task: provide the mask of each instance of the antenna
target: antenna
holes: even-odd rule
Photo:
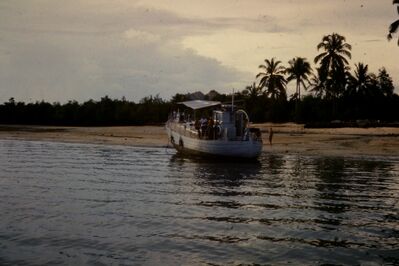
[[[231,106],[232,110],[231,110],[233,113],[234,109],[234,89],[233,87],[232,101],[232,108]]]

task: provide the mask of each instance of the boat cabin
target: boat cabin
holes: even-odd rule
[[[167,122],[168,126],[184,135],[206,140],[226,140],[230,141],[234,140],[247,141],[251,139],[260,140],[260,133],[259,129],[252,128],[248,127],[250,123],[248,114],[243,109],[238,109],[233,105],[224,105],[219,102],[213,101],[194,100],[194,101],[181,102],[178,104],[183,106],[183,108],[176,111],[173,111]]]

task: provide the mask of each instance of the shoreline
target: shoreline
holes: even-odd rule
[[[261,128],[264,146],[262,151],[277,154],[299,154],[333,156],[399,156],[399,128],[332,128],[314,129],[304,128],[303,125],[291,123],[278,124],[269,123],[253,124],[252,126]],[[39,141],[49,141],[69,143],[79,143],[134,146],[141,147],[165,147],[169,145],[164,126],[125,126],[103,127],[79,127],[45,126],[9,125],[0,125],[0,139],[26,140]],[[268,142],[268,131],[271,126],[274,133],[272,146]]]

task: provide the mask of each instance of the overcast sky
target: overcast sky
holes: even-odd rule
[[[289,60],[296,56],[306,57],[311,63],[318,52],[316,47],[324,35],[336,32],[345,36],[353,47],[351,66],[359,62],[369,64],[369,70],[376,73],[384,65],[399,88],[399,48],[396,40],[390,42],[386,40],[388,25],[398,18],[391,0],[203,0],[199,1],[179,0],[111,0],[75,1],[47,0],[0,0],[0,103],[12,97],[19,101],[33,101],[40,100],[65,102],[72,99],[83,101],[90,99],[97,100],[106,95],[116,99],[124,96],[129,100],[137,101],[145,96],[158,94],[167,100],[176,93],[200,91],[207,92],[211,89],[230,93],[233,88],[241,90],[253,82],[264,59],[275,57],[286,65]]]

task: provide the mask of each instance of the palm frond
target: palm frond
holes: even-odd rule
[[[302,80],[307,82],[310,83],[309,76],[304,76],[303,75]],[[309,75],[311,74],[310,72]]]
[[[348,60],[344,57],[341,56],[340,58],[347,66],[349,64]],[[342,63],[343,62],[339,62],[339,64],[343,67],[344,67]]]
[[[399,20],[396,20],[396,21],[392,23],[389,27],[389,34],[396,33],[399,27]]]
[[[261,88],[265,87],[266,85],[267,80],[265,77],[263,78],[259,81],[259,85],[257,85]]]
[[[264,75],[266,74],[261,72],[257,74],[256,77],[257,78],[259,78],[261,76],[266,76]]]
[[[288,81],[286,82],[289,82],[296,79],[297,78],[293,75],[289,75],[291,76],[288,76],[286,80]]]
[[[274,58],[272,58],[271,61],[268,59],[266,59],[264,60],[267,66],[268,64],[268,67],[271,63],[272,62],[274,61]]]
[[[319,43],[317,46],[317,50],[319,50],[326,47],[326,44],[323,42]]]
[[[348,57],[349,58],[351,58],[351,52],[350,52],[346,50],[343,50],[339,51],[339,53],[344,55]]]
[[[309,80],[306,85],[303,79],[301,82],[301,83],[304,89],[307,90],[310,84]]]
[[[315,57],[314,62],[314,63],[318,63],[320,60],[320,59],[324,58],[327,54],[327,52],[324,52],[320,54]]]
[[[352,50],[352,46],[350,44],[346,43],[345,42],[342,46],[342,49],[345,49]]]
[[[277,74],[284,74],[286,70],[286,68],[279,66],[281,67],[279,67],[273,71]]]

